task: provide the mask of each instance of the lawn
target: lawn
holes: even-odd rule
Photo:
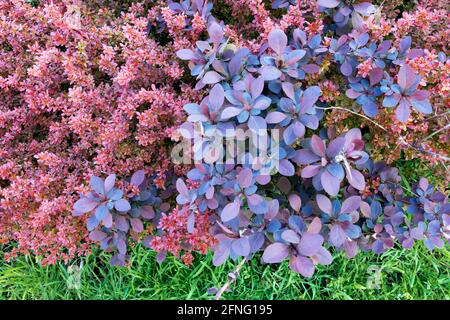
[[[192,267],[187,267],[174,258],[168,258],[161,266],[156,262],[154,252],[139,246],[133,249],[130,267],[111,267],[108,263],[108,254],[97,252],[66,265],[62,263],[52,266],[43,267],[31,256],[23,257],[11,262],[3,262],[0,266],[0,299],[212,299],[207,293],[207,288],[220,286],[226,281],[227,273],[233,270],[235,265],[230,261],[218,268],[212,267],[211,256],[197,256]],[[409,251],[394,249],[380,255],[360,253],[355,259],[348,260],[341,254],[335,254],[335,262],[329,266],[318,266],[318,270],[311,279],[306,279],[291,271],[286,263],[275,266],[261,265],[258,259],[254,259],[243,267],[236,283],[232,284],[232,291],[224,294],[223,299],[450,299],[450,252],[447,247],[430,253],[420,242],[414,248]],[[78,286],[70,288],[74,273],[71,266],[82,264]]]

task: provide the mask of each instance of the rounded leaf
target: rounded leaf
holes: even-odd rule
[[[221,218],[223,222],[226,222],[231,220],[237,217],[239,213],[240,209],[240,204],[236,201],[231,203],[230,203],[225,206],[221,213]]]
[[[140,186],[143,182],[145,178],[145,174],[144,170],[138,170],[132,175],[131,179],[131,183],[135,185],[136,186]]]
[[[75,202],[74,206],[73,207],[76,213],[86,213],[92,211],[98,204],[99,203],[91,199],[87,198],[83,196],[82,198]]]
[[[289,254],[289,249],[288,245],[278,242],[277,242],[268,246],[264,251],[262,258],[263,262],[268,263],[277,263],[281,262],[287,258]]]
[[[288,199],[291,207],[297,212],[300,212],[301,204],[301,199],[299,195],[295,194],[291,194]]]
[[[280,57],[283,53],[285,48],[286,48],[288,39],[286,35],[283,31],[279,29],[275,29],[270,32],[268,39],[268,43],[270,48],[272,48]]]
[[[116,209],[117,210],[121,212],[126,212],[130,210],[131,209],[131,205],[130,204],[127,200],[123,199],[119,199],[119,200],[114,202],[114,206]]]

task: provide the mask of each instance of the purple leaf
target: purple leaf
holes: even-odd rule
[[[89,238],[94,241],[101,241],[106,238],[107,234],[103,232],[98,230],[95,230],[89,233]]]
[[[89,217],[87,221],[87,228],[90,232],[91,231],[97,227],[99,223],[99,222],[96,218],[94,214],[93,216]]]
[[[357,241],[345,240],[343,245],[347,258],[351,259],[352,258],[357,254],[358,246]]]
[[[206,84],[215,84],[219,82],[224,79],[220,74],[214,71],[210,71],[206,72],[202,79],[202,82]]]
[[[250,91],[253,99],[255,99],[260,96],[264,88],[264,81],[263,77],[259,77],[252,81],[252,82],[250,86]]]
[[[367,44],[368,40],[370,39],[369,34],[365,33],[360,34],[357,38],[356,41],[359,47],[361,47]]]
[[[90,185],[93,190],[98,194],[104,195],[106,194],[104,186],[104,183],[102,179],[96,176],[92,176],[90,180]]]
[[[419,186],[422,190],[426,191],[428,189],[429,185],[429,183],[427,179],[425,178],[420,178],[419,182]]]
[[[296,99],[295,98],[295,96],[294,85],[292,83],[288,82],[283,82],[282,85],[282,89],[286,95],[288,97],[292,100]]]
[[[177,57],[183,60],[191,60],[195,58],[195,55],[193,51],[189,49],[181,49],[176,52]]]
[[[403,90],[406,90],[416,83],[416,73],[409,65],[405,64],[400,67],[400,68],[397,81],[400,86]]]
[[[412,105],[417,111],[425,114],[429,114],[432,113],[432,107],[428,99],[429,97],[429,92],[424,90],[420,90],[413,93],[410,98],[410,101]]]
[[[263,174],[259,175],[258,175],[255,180],[261,185],[265,185],[269,183],[271,179],[271,176],[267,174],[263,175]]]
[[[332,175],[327,171],[324,171],[321,176],[321,177],[320,181],[324,189],[328,194],[332,196],[336,196],[339,192],[340,186],[340,180]]]
[[[285,119],[286,119],[286,115],[283,113],[282,112],[274,111],[275,112],[270,112],[266,117],[266,122],[270,124],[277,124],[281,122]]]
[[[410,115],[410,108],[409,104],[405,99],[401,99],[401,100],[398,107],[396,108],[395,113],[398,120],[404,123],[405,122],[409,119]]]
[[[320,194],[318,194],[316,198],[317,203],[320,209],[324,212],[330,215],[332,214],[332,204],[329,198],[324,195]]]
[[[108,176],[105,180],[104,185],[106,195],[113,187],[115,183],[116,175],[114,174],[110,174],[112,175],[108,175]]]
[[[364,190],[365,188],[365,183],[364,176],[358,171],[354,169],[350,169],[350,174],[351,175],[347,174],[347,179],[351,185],[355,188],[359,190]]]
[[[269,81],[277,79],[282,75],[281,71],[277,68],[273,66],[271,66],[265,65],[267,66],[263,66],[260,70],[261,76],[262,76],[264,80]]]
[[[319,165],[309,165],[303,169],[301,173],[301,177],[305,178],[309,178],[313,177],[319,173],[321,166]]]
[[[95,201],[86,197],[82,196],[82,198],[75,202],[74,207],[73,205],[74,210],[78,213],[86,213],[92,211],[98,204],[99,203]]]
[[[352,212],[357,210],[360,206],[361,201],[361,197],[359,196],[351,196],[344,201],[341,208],[341,213],[352,213]]]
[[[252,195],[247,196],[247,201],[250,209],[253,213],[260,214],[264,214],[267,212],[268,208],[267,203],[261,195],[256,194],[252,194]]]
[[[125,255],[126,253],[127,244],[126,243],[123,239],[119,238],[117,241],[117,242],[116,246],[120,254]]]
[[[320,71],[320,67],[318,65],[314,64],[309,64],[302,66],[302,70],[309,74],[319,73],[318,72]]]
[[[318,0],[317,3],[320,6],[327,8],[334,8],[338,6],[340,2],[339,0]]]
[[[303,165],[310,164],[312,163],[320,160],[320,157],[318,156],[308,149],[303,149],[296,151],[294,159],[294,161],[299,165]]]
[[[352,73],[353,69],[350,63],[345,60],[343,64],[341,65],[340,70],[344,76],[350,76]]]
[[[342,165],[338,163],[329,163],[326,168],[329,173],[340,180],[342,180],[343,179],[345,174]]]
[[[281,238],[285,241],[291,243],[297,244],[300,242],[300,238],[298,234],[295,231],[288,229],[284,231],[283,231],[281,235]]]
[[[372,4],[368,2],[364,2],[360,3],[354,4],[354,10],[361,14],[366,16],[371,14],[375,12],[376,10],[375,6]]]
[[[290,65],[292,65],[297,62],[305,56],[306,52],[307,51],[303,50],[299,49],[301,50],[294,50],[288,53],[285,57],[284,63],[289,66]]]
[[[422,240],[424,235],[424,230],[419,227],[418,227],[411,229],[411,237],[416,240]]]
[[[252,170],[248,168],[244,168],[246,169],[241,170],[237,176],[237,180],[241,188],[245,188],[249,187],[252,183],[253,176],[252,174]]]
[[[102,220],[103,225],[107,228],[111,228],[113,223],[112,214],[108,212],[107,213],[106,217]]]
[[[123,199],[119,199],[119,200],[114,202],[115,209],[121,212],[126,212],[130,210],[131,208],[130,204],[127,200]]]
[[[223,264],[227,259],[229,255],[230,251],[230,249],[228,246],[224,245],[219,245],[214,249],[213,264],[215,266],[219,266]]]
[[[382,68],[373,68],[369,73],[370,85],[373,86],[378,83],[383,79],[383,76],[384,72]]]
[[[180,194],[181,195],[186,198],[189,198],[189,192],[184,182],[180,177],[176,182],[176,188],[177,190]]]
[[[241,113],[242,111],[242,109],[235,107],[229,107],[224,109],[221,115],[221,119],[224,120],[226,120],[235,116]]]
[[[321,138],[320,137],[316,135],[312,135],[310,143],[312,151],[317,155],[321,157],[325,157],[325,145]]]
[[[315,217],[312,221],[310,225],[308,227],[307,232],[310,233],[320,233],[321,229],[322,229],[322,225],[321,221],[319,217]]]
[[[142,217],[149,220],[154,218],[155,216],[155,212],[153,207],[149,205],[144,205],[138,209],[141,217]]]
[[[307,88],[304,92],[302,97],[300,101],[301,108],[300,110],[301,112],[305,112],[309,110],[317,101],[321,93],[320,91],[320,87],[316,86],[312,86]]]
[[[143,183],[145,178],[145,174],[144,170],[139,170],[134,173],[131,178],[131,183],[135,185],[135,186],[139,186]]]
[[[275,199],[268,202],[268,210],[266,213],[264,217],[269,220],[275,218],[275,217],[279,212],[279,203],[277,199]]]
[[[95,211],[95,217],[100,221],[104,220],[107,216],[109,212],[108,208],[104,205],[100,205]]]
[[[137,218],[131,218],[130,221],[131,226],[133,230],[137,233],[139,233],[143,231],[144,229],[143,224],[141,220]]]
[[[292,124],[285,129],[283,133],[283,137],[284,141],[287,145],[291,145],[297,138],[297,136],[294,130],[294,124]]]
[[[195,223],[195,217],[194,213],[192,213],[188,216],[187,223],[187,229],[188,233],[192,233],[194,231]]]
[[[362,136],[361,132],[359,128],[351,128],[345,135],[345,141],[346,149],[349,149],[349,145],[351,145],[356,140],[360,141],[361,139],[362,141]]]
[[[215,23],[215,22],[211,24],[208,29],[208,33],[212,42],[216,44],[221,42],[221,41],[223,37],[223,30],[221,26],[217,23]]]
[[[261,135],[265,133],[267,128],[267,126],[266,122],[263,117],[257,116],[250,116],[248,123],[249,128],[257,134]]]
[[[400,52],[405,53],[409,48],[410,50],[412,38],[409,36],[407,36],[401,40],[400,43]]]
[[[290,260],[289,265],[291,269],[293,271],[298,273],[307,278],[311,278],[314,273],[315,269],[314,263],[313,263],[311,259],[306,257],[300,256],[292,256]]]
[[[116,201],[123,197],[123,190],[119,189],[112,189],[107,195],[109,200],[114,201]]]
[[[319,250],[322,245],[324,240],[322,236],[320,234],[314,233],[305,233],[302,237],[298,246],[297,247],[297,251],[298,249],[299,253],[305,256],[312,256]]]
[[[120,230],[124,232],[128,232],[129,228],[128,222],[126,218],[122,215],[116,215],[115,220],[115,227]]]
[[[290,204],[290,205],[296,212],[300,212],[301,204],[301,199],[299,195],[295,194],[290,194],[288,200]]]
[[[319,263],[323,265],[328,265],[332,263],[333,259],[331,254],[328,250],[323,247],[321,247],[315,254],[313,258]]]
[[[400,95],[393,95],[389,96],[385,96],[383,100],[382,105],[387,108],[389,108],[393,107],[397,105],[401,97]]]
[[[214,109],[218,111],[223,104],[224,102],[225,93],[222,86],[219,84],[215,84],[217,85],[214,85],[209,94],[209,95],[208,99],[210,104]]]
[[[250,243],[247,237],[242,237],[232,242],[231,248],[234,252],[235,253],[240,256],[247,256],[250,252]]]
[[[347,238],[347,236],[345,232],[339,224],[334,224],[331,228],[329,235],[329,241],[333,246],[337,247],[341,247],[344,242]]]
[[[268,108],[269,107],[271,103],[271,99],[270,98],[263,96],[259,96],[261,97],[257,98],[253,106],[254,109],[264,110]]]
[[[280,56],[282,55],[287,45],[287,38],[286,34],[281,30],[277,29],[271,31],[268,38],[268,43],[270,47],[271,48]]]
[[[352,90],[351,88],[346,91],[346,96],[351,99],[355,99],[362,95],[362,93],[358,92],[353,89]]]
[[[277,242],[268,246],[264,251],[262,258],[263,262],[268,263],[278,263],[284,260],[288,257],[289,253],[289,247],[285,244]]]
[[[279,168],[278,169],[279,173],[285,176],[293,176],[295,172],[295,169],[293,165],[290,161],[286,159],[282,159],[279,164]]]
[[[167,253],[165,251],[161,251],[160,253],[159,251],[156,257],[156,261],[160,264],[165,260]]]
[[[240,209],[240,205],[238,201],[237,201],[230,203],[225,206],[221,213],[221,218],[223,222],[226,222],[231,220],[238,216]]]

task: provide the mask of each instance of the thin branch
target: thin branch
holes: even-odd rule
[[[315,107],[318,109],[326,110],[333,109],[346,111],[358,116],[359,116],[369,121],[383,130],[387,132],[389,131],[381,125],[375,121],[364,115],[349,109],[344,108],[340,107],[325,107],[327,108],[319,107]]]
[[[416,146],[407,142],[404,137],[400,136],[399,138],[400,142],[408,147],[435,157],[441,160],[448,161],[450,161],[450,158],[433,152],[425,149],[426,148]],[[367,120],[386,132],[390,132],[387,129],[375,121],[362,114],[359,113],[352,110],[340,107],[336,107],[332,106],[333,107],[325,107],[327,108],[319,107],[315,107],[318,109],[326,110],[333,109],[346,111],[363,118]],[[446,129],[450,126],[448,125],[443,128],[440,129],[436,132],[435,132],[428,137],[421,141],[424,141],[435,134]]]
[[[428,117],[424,119],[423,120],[422,122],[428,121],[444,116],[450,114],[450,110],[445,112],[444,112],[440,114],[435,115],[430,117]]]
[[[450,123],[445,126],[434,132],[428,136],[423,139],[422,140],[421,142],[425,141],[429,139],[435,135],[450,128]]]
[[[228,276],[228,280],[227,281],[219,290],[216,294],[215,296],[215,300],[220,300],[220,299],[223,294],[230,286],[233,282],[235,282],[238,275],[240,271],[243,266],[247,261],[247,258],[245,258],[241,260],[241,261],[237,266],[235,270],[231,273],[232,275],[233,276]]]

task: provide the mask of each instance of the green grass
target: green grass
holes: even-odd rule
[[[306,279],[290,271],[287,262],[277,266],[261,265],[258,257],[245,265],[231,291],[224,294],[224,299],[450,299],[450,252],[447,247],[430,253],[422,244],[417,244],[409,251],[394,249],[379,256],[371,253],[361,253],[351,260],[347,259],[341,254],[336,254],[335,260],[331,266],[320,266],[312,279]],[[154,252],[139,246],[132,250],[131,267],[111,267],[108,263],[108,255],[99,252],[73,262],[72,265],[83,263],[80,275],[80,285],[78,289],[68,289],[69,265],[60,264],[43,267],[31,256],[21,257],[11,262],[0,262],[0,299],[208,299],[212,298],[206,292],[208,288],[221,286],[226,280],[227,273],[233,270],[236,264],[229,262],[218,268],[212,267],[211,256],[197,256],[194,264],[189,268],[170,256],[161,266],[156,263]],[[379,288],[369,288],[367,284],[375,267],[380,271]]]

